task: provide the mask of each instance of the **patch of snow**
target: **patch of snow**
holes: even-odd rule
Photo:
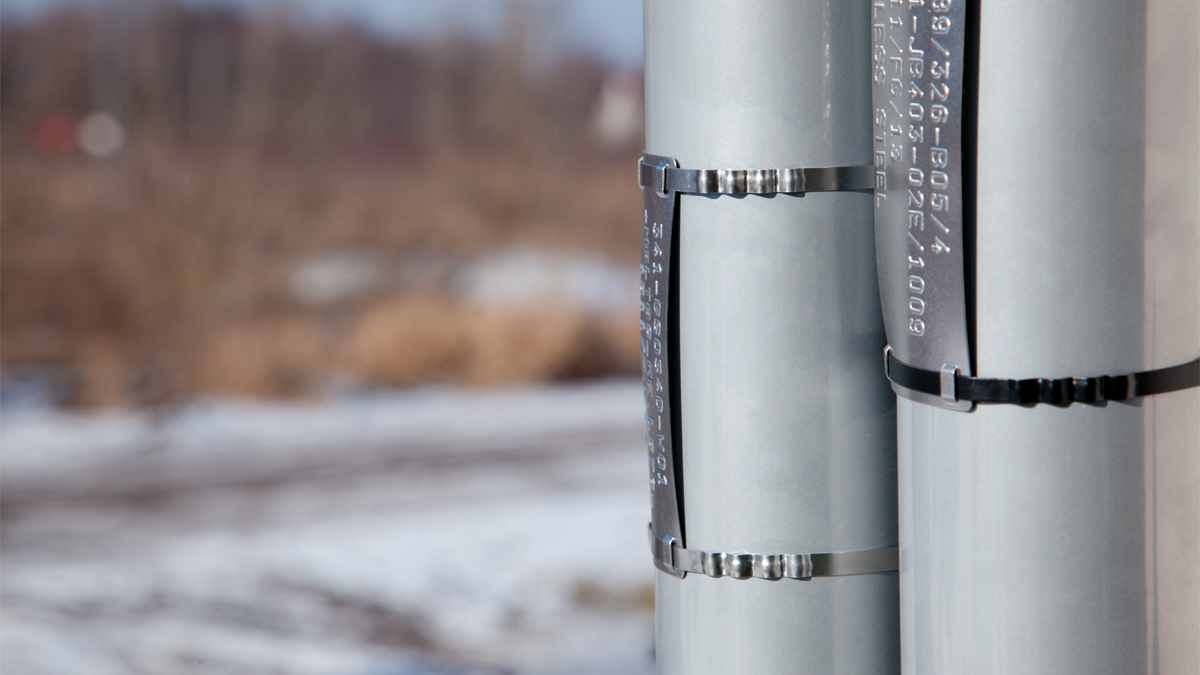
[[[595,255],[543,251],[531,248],[514,248],[481,257],[461,270],[456,280],[456,287],[460,296],[470,301],[493,307],[529,306],[550,301],[561,301],[590,312],[617,313],[629,310],[637,306],[639,278],[637,268],[615,265]]]
[[[379,282],[383,270],[376,256],[364,251],[343,250],[322,253],[300,263],[289,277],[289,289],[295,299],[308,304],[319,304],[348,299],[360,294]]]
[[[97,672],[270,672],[315,675],[630,673],[652,673],[653,617],[645,601],[654,577],[644,537],[649,504],[640,434],[641,390],[636,380],[559,387],[494,391],[416,390],[301,404],[208,400],[156,418],[136,411],[103,413],[19,412],[0,414],[6,500],[18,507],[5,510],[0,587],[0,665],[5,673]],[[145,466],[186,466],[190,474],[253,475],[259,482],[194,483],[195,490]],[[328,467],[358,456],[354,472],[298,475],[293,468],[321,457]],[[36,490],[75,484],[89,489],[38,502]],[[616,598],[610,604],[581,601],[584,586]],[[151,492],[103,492],[104,485],[155,487]],[[433,461],[444,452],[461,457],[451,464]]]

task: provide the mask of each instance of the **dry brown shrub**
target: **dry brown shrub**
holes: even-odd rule
[[[340,346],[338,364],[343,370],[366,382],[400,387],[439,379],[474,385],[535,382],[636,372],[639,364],[636,320],[598,320],[558,302],[543,306],[502,309],[456,304],[440,299],[412,298],[378,303],[362,313]]]
[[[108,406],[128,403],[130,391],[128,358],[117,344],[110,341],[97,340],[87,343],[80,349],[79,360],[79,373],[81,381],[78,394],[80,403],[89,406]]]
[[[506,382],[539,382],[562,378],[586,352],[588,345],[585,318],[579,314],[561,306],[551,306],[546,308],[513,310],[508,312],[480,309],[473,311],[468,327],[469,354],[460,377],[469,384],[494,384]]]
[[[319,326],[309,317],[261,318],[250,322],[225,326],[211,330],[202,342],[194,376],[196,387],[204,392],[255,396],[293,396],[311,393],[328,373],[330,345]]]
[[[462,359],[466,349],[465,318],[460,309],[445,301],[426,298],[377,303],[363,312],[348,333],[339,350],[338,363],[344,371],[366,382],[395,386],[406,386],[443,377],[455,371]]]
[[[636,321],[590,316],[564,304],[551,304],[536,309],[527,308],[504,311],[478,309],[470,314],[471,320],[468,330],[470,354],[461,378],[472,385],[508,382],[540,382],[636,373],[640,365]]]
[[[564,305],[508,310],[464,306],[439,297],[414,298],[401,282],[326,306],[307,306],[289,291],[289,277],[304,261],[341,248],[367,250],[390,266],[426,254],[453,267],[496,247],[527,246],[600,253],[613,262],[632,265],[638,256],[640,196],[632,171],[636,148],[617,156],[589,145],[586,138],[605,68],[583,56],[561,62],[537,77],[522,71],[522,35],[516,23],[499,45],[457,38],[431,45],[383,43],[362,32],[318,30],[267,17],[260,21],[170,2],[132,4],[136,21],[99,21],[88,12],[70,10],[52,20],[0,27],[3,170],[0,174],[0,366],[52,370],[75,388],[62,398],[82,404],[156,403],[197,392],[272,396],[310,392],[340,369],[367,383],[396,386],[432,381],[472,383],[529,382],[636,372],[636,320],[585,315]],[[90,161],[76,149],[47,154],[31,131],[49,118],[77,119],[93,109],[109,110],[128,127],[126,150],[107,160]]]

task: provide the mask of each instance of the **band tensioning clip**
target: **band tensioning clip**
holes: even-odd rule
[[[768,580],[792,579],[809,580],[814,577],[846,576],[899,571],[899,548],[895,547],[836,553],[790,554],[755,554],[743,552],[705,552],[683,548],[672,536],[656,537],[651,528],[649,534],[656,567],[681,578],[688,573],[704,574],[713,578],[726,577],[741,579],[758,578]]]
[[[648,163],[645,156],[639,160],[639,188],[652,187],[661,197],[673,192],[696,194],[799,194],[809,192],[861,190],[874,189],[874,167],[870,165],[808,168],[748,169],[682,169],[665,162],[654,164]]]

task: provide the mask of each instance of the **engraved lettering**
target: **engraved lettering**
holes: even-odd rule
[[[957,320],[953,287],[962,260],[957,246],[961,216],[959,176],[960,151],[959,120],[962,62],[956,55],[962,48],[962,0],[873,0],[872,35],[875,57],[873,148],[876,207],[888,246],[898,245],[897,232],[887,227],[904,217],[906,242],[904,268],[889,267],[897,277],[888,281],[906,284],[907,333],[911,340],[928,335],[941,341]],[[901,199],[887,201],[889,182],[892,191],[907,189],[908,195],[896,194]],[[919,349],[911,354],[918,362],[932,356]]]

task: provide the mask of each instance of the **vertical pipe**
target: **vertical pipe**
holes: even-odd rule
[[[875,269],[871,195],[852,191],[770,196],[681,196],[679,208],[679,361],[684,523],[688,548],[715,551],[786,552],[851,551],[891,546],[896,542],[894,403],[878,365],[884,342]],[[646,0],[645,9],[647,152],[675,157],[683,168],[710,169],[843,166],[871,164],[868,3],[862,0],[771,0],[750,4],[719,0]],[[888,673],[899,669],[898,581],[896,573],[780,581],[716,579],[693,573],[681,580],[659,572],[657,587],[658,656],[660,673]]]
[[[1146,452],[1142,404],[1047,406],[982,405],[967,414],[900,399],[898,410],[903,669],[908,674],[982,672],[1044,674],[1140,673],[1152,668],[1153,627],[1147,602],[1149,582]],[[977,376],[988,378],[1051,378],[1143,370],[1146,0],[984,0],[980,6],[975,297]]]

